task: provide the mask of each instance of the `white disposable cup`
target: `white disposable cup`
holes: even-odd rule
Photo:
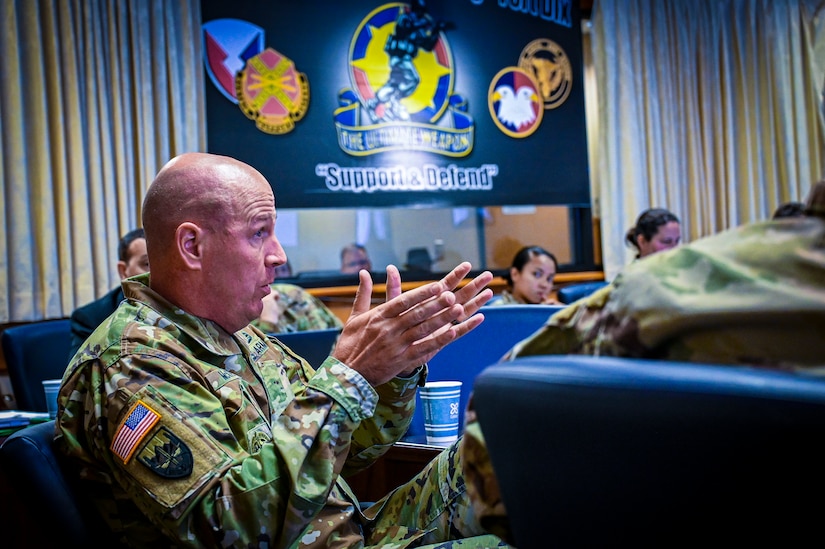
[[[43,380],[42,382],[44,390],[48,412],[51,419],[55,419],[57,415],[58,404],[57,403],[57,397],[62,379],[51,379],[49,380]]]
[[[436,381],[427,383],[420,390],[421,401],[424,411],[426,440],[428,444],[446,446],[456,441],[458,437],[459,425],[461,381]]]

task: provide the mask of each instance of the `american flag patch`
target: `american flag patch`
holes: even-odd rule
[[[120,426],[111,445],[111,450],[126,463],[128,462],[137,447],[151,429],[157,422],[161,416],[142,402],[138,401],[132,408],[124,421]]]

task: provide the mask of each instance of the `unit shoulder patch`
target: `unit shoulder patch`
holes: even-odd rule
[[[137,456],[138,461],[147,467],[156,474],[165,478],[181,478],[189,476],[193,470],[193,458],[191,450],[184,442],[165,427],[161,427],[139,452]]]

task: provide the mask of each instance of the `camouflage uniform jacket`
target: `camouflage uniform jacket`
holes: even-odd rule
[[[279,296],[277,303],[279,315],[277,324],[257,319],[251,324],[265,333],[275,333],[294,332],[344,327],[342,321],[317,298],[299,286],[290,284],[274,283],[270,285],[273,292],[277,292]]]
[[[175,545],[296,547],[300,545],[358,547],[362,541],[358,503],[340,474],[357,471],[372,462],[406,432],[414,407],[415,388],[424,369],[409,379],[397,378],[375,389],[356,372],[330,357],[316,371],[286,348],[249,326],[230,336],[211,322],[189,315],[160,297],[147,286],[148,274],[123,282],[126,300],[89,338],[67,369],[60,392],[56,444],[59,451],[68,456],[113,526],[131,546],[163,546],[159,531]]]
[[[490,300],[486,305],[489,306],[512,305],[526,305],[530,304],[523,301],[519,301],[509,290],[503,290],[499,296]],[[554,299],[545,299],[544,301],[538,304],[545,305],[558,305],[559,303]]]
[[[499,295],[499,299],[492,300],[489,304],[491,306],[506,305],[519,304],[523,304],[523,302],[517,300],[509,290],[503,290]]]
[[[579,354],[623,356],[697,362],[758,365],[782,369],[807,368],[814,373],[825,373],[825,220],[811,217],[766,222],[742,226],[638,261],[630,265],[608,286],[553,315],[541,331],[516,345],[509,353],[509,357],[546,354]]]

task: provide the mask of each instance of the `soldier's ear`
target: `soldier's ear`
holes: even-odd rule
[[[190,222],[184,222],[176,229],[176,243],[179,255],[185,266],[192,270],[201,270],[203,259],[203,230],[195,224]]]

